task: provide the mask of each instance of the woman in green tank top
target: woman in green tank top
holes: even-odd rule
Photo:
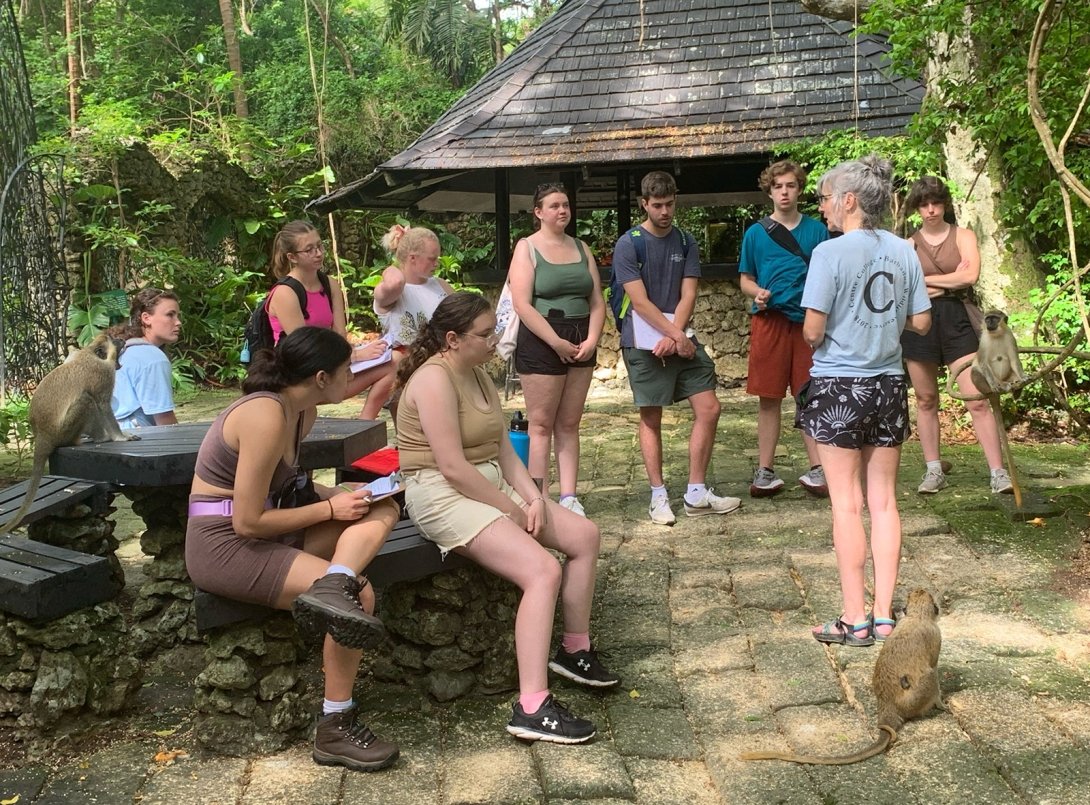
[[[566,189],[561,184],[542,184],[534,196],[534,214],[538,231],[517,243],[508,274],[513,302],[521,323],[514,358],[526,400],[530,437],[529,472],[542,490],[548,487],[550,447],[554,444],[560,487],[560,505],[581,515],[584,509],[576,496],[579,458],[579,427],[596,360],[596,350],[606,316],[597,266],[585,243],[569,236],[565,230],[572,216]]]

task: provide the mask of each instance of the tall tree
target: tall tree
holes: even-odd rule
[[[243,75],[242,60],[234,17],[234,10],[232,0],[219,0],[219,7],[223,26],[225,43],[229,66],[233,73],[232,84],[236,115],[243,119],[249,116],[247,98],[243,81]]]
[[[77,126],[79,110],[79,81],[80,71],[78,55],[78,33],[76,21],[76,0],[65,0],[65,32],[67,47],[68,90],[69,108],[69,124],[71,133],[74,137]]]

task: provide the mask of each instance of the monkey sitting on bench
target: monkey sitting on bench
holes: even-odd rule
[[[29,404],[28,417],[34,437],[34,449],[31,479],[22,505],[12,518],[0,528],[0,534],[16,528],[33,502],[51,453],[58,447],[77,444],[85,433],[95,442],[136,440],[138,436],[124,434],[112,414],[111,401],[117,365],[118,344],[104,334],[100,334],[85,347],[72,355],[43,378],[36,389]]]

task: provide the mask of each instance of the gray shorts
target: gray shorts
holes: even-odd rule
[[[897,447],[910,436],[906,381],[904,375],[880,375],[872,377],[815,377],[804,386],[798,398],[795,425],[817,442],[847,449],[860,449],[866,445],[878,447]]]
[[[689,398],[702,391],[715,390],[717,383],[714,365],[702,346],[696,343],[696,353],[692,359],[686,359],[674,354],[661,359],[648,350],[629,348],[622,349],[622,355],[628,371],[634,402],[637,407],[664,407]]]

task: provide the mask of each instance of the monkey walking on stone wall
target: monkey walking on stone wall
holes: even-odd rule
[[[1022,508],[1022,493],[1003,420],[999,394],[1011,391],[1026,378],[1019,357],[1017,343],[1007,324],[1008,314],[993,309],[984,314],[984,328],[980,336],[978,351],[971,364],[971,378],[978,391],[990,402],[999,435],[1002,452],[1009,471],[1016,507]]]
[[[884,641],[873,671],[872,687],[877,703],[877,722],[882,734],[867,748],[847,756],[803,756],[772,751],[748,752],[740,756],[742,760],[780,760],[811,765],[844,765],[858,762],[884,752],[897,739],[897,732],[907,720],[925,715],[934,708],[945,709],[939,686],[937,667],[941,644],[941,634],[937,622],[939,610],[932,595],[924,589],[916,589],[909,596],[904,614],[899,618],[893,631]]]
[[[0,534],[14,529],[32,504],[50,455],[57,447],[77,444],[85,433],[95,442],[132,440],[140,437],[123,433],[114,418],[111,409],[111,398],[114,386],[118,352],[117,343],[102,333],[83,349],[69,356],[67,360],[47,374],[38,385],[29,404],[28,417],[34,437],[33,467],[30,482],[22,506],[8,522],[0,527]]]

